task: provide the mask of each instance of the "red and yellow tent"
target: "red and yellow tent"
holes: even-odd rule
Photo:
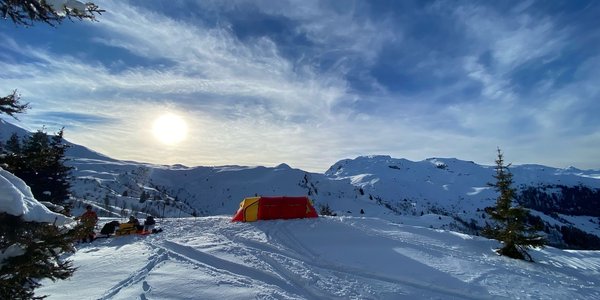
[[[232,219],[232,221],[250,222],[260,220],[284,219],[307,218],[317,218],[318,215],[309,198],[304,196],[305,197],[252,197],[246,198],[240,203],[240,207]]]

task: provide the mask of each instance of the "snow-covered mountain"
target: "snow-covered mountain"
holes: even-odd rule
[[[453,221],[448,227],[475,234],[486,221],[485,207],[494,205],[497,192],[487,184],[494,181],[494,168],[452,158],[432,158],[417,162],[385,156],[366,156],[341,161],[333,165],[325,174],[328,178],[350,182],[353,186],[358,187],[362,198],[367,197],[400,214],[418,216],[430,213],[434,213],[452,217]],[[600,170],[581,170],[574,168],[560,169],[537,165],[511,166],[518,201],[532,210],[533,222],[543,223],[551,244],[575,248],[600,248],[600,187]]]
[[[324,174],[307,172],[284,164],[274,167],[223,166],[207,167],[165,166],[115,160],[78,145],[73,145],[68,151],[68,164],[74,167],[72,193],[77,207],[87,203],[94,203],[101,215],[119,217],[135,214],[151,214],[162,217],[182,217],[233,214],[244,197],[256,195],[272,196],[279,195],[308,195],[315,203],[317,210],[327,205],[337,216],[377,217],[395,222],[417,221],[435,228],[447,228],[475,234],[487,220],[483,209],[494,204],[497,193],[486,184],[493,181],[494,168],[452,158],[432,158],[417,162],[385,156],[365,156],[338,161]],[[533,222],[542,222],[553,245],[574,248],[600,248],[600,170],[560,169],[536,165],[523,165],[511,167],[520,201],[532,209]],[[2,122],[0,126],[0,138],[7,139],[11,132],[21,130],[20,134],[28,134],[14,125]]]

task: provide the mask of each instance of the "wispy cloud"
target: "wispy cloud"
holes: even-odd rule
[[[86,50],[74,46],[63,51],[28,43],[16,35],[0,34],[0,89],[18,89],[34,108],[21,119],[32,127],[65,121],[67,138],[118,158],[166,163],[203,164],[275,164],[283,162],[313,170],[323,170],[339,159],[364,154],[386,154],[420,160],[428,156],[453,156],[491,164],[496,146],[507,148],[523,161],[560,165],[580,154],[593,161],[593,154],[583,150],[570,151],[565,145],[579,149],[600,144],[595,129],[599,124],[592,112],[600,110],[594,99],[598,98],[598,58],[589,53],[572,62],[572,54],[587,43],[598,45],[598,30],[590,29],[589,36],[572,43],[581,28],[539,8],[541,3],[533,1],[510,9],[484,3],[434,1],[430,3],[343,1],[215,1],[181,2],[158,9],[160,2],[135,2],[105,1],[102,6],[107,10],[98,23],[73,25]],[[153,139],[150,127],[153,119],[167,110],[183,116],[191,126],[188,142],[174,147],[159,146]],[[561,153],[573,153],[567,159],[558,159]],[[552,153],[539,162],[541,151]],[[269,25],[286,27],[279,31]],[[62,35],[60,28],[51,34]]]
[[[205,93],[218,97],[234,96],[254,99],[254,101],[266,101],[276,109],[273,113],[290,114],[287,110],[299,111],[306,110],[306,116],[314,115],[319,116],[326,112],[341,99],[345,89],[343,81],[336,77],[317,74],[308,66],[294,70],[292,64],[280,56],[276,45],[266,37],[244,44],[235,38],[229,29],[221,27],[209,28],[170,19],[162,15],[119,4],[110,7],[120,13],[108,16],[102,27],[112,39],[103,41],[115,47],[123,47],[132,52],[145,57],[170,60],[175,63],[166,73],[161,69],[158,81],[162,84],[153,84],[156,88],[167,92],[180,93]],[[140,78],[133,78],[128,82],[141,82]],[[143,77],[147,75],[137,73],[131,75]],[[158,30],[146,30],[149,26]]]

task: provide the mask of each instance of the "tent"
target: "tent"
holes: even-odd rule
[[[305,197],[252,197],[246,198],[240,203],[240,207],[232,219],[232,221],[236,221],[247,222],[261,220],[283,219],[306,218],[317,218],[318,216],[309,198],[304,196]]]

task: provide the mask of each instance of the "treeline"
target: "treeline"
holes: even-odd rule
[[[65,153],[68,146],[63,139],[63,129],[53,135],[49,135],[46,131],[41,129],[29,136],[20,137],[14,132],[4,145],[0,141],[0,163],[3,168],[25,181],[31,189],[34,196],[38,201],[45,201],[64,206],[69,198],[70,194],[70,173],[71,167],[65,166]]]
[[[542,187],[528,187],[520,191],[516,199],[518,203],[528,208],[543,212],[548,214],[553,213],[558,213],[572,215],[579,215],[600,217],[600,210],[597,208],[600,207],[600,189],[594,189],[584,186],[549,185]]]
[[[569,249],[590,250],[600,250],[600,238],[594,235],[585,232],[575,227],[571,226],[560,226],[559,230],[562,235],[565,246]]]

